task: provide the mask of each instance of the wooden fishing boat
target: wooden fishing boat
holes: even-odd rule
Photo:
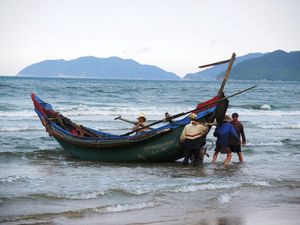
[[[194,110],[172,116],[151,124],[149,126],[160,123],[164,124],[156,128],[134,134],[132,132],[122,135],[117,135],[103,132],[76,124],[58,112],[54,110],[52,106],[42,100],[34,94],[31,95],[35,108],[36,112],[49,135],[55,138],[64,149],[76,158],[106,162],[171,162],[176,160],[182,158],[184,154],[183,150],[180,146],[179,139],[184,126],[190,122],[187,115],[192,112],[197,113],[197,119],[206,119],[206,121],[211,122],[216,119],[220,122],[226,112],[228,104],[228,97],[224,96],[223,92],[230,70],[235,58],[235,54],[233,54],[230,60],[226,60],[229,64],[221,86],[216,96],[202,103],[199,103]]]

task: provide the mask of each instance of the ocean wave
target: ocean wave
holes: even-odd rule
[[[152,208],[157,206],[160,205],[154,202],[147,202],[145,203],[127,204],[118,204],[111,206],[95,208],[91,211],[93,211],[97,213],[116,213],[130,211],[139,210],[147,208]]]
[[[0,117],[23,117],[21,118],[26,117],[34,117],[36,116],[36,112],[35,114],[34,110],[21,110],[19,111],[0,111]]]
[[[0,128],[0,132],[18,132],[29,131],[44,130],[46,130],[41,127],[42,126],[38,127],[33,127],[29,126],[31,127],[2,127]]]
[[[21,182],[25,182],[29,180],[31,180],[31,178],[27,177],[20,176],[16,175],[12,176],[9,176],[4,178],[0,178],[0,183],[5,184],[11,184]]]
[[[228,194],[224,194],[220,196],[219,195],[218,200],[219,204],[222,205],[229,203],[231,200],[231,196]]]
[[[34,196],[40,197],[54,199],[60,199],[77,200],[85,200],[96,199],[100,197],[105,195],[105,192],[101,192],[93,191],[95,192],[77,193],[69,193],[61,194],[53,193],[35,194],[30,196],[36,197]]]
[[[137,107],[131,106],[120,107],[114,106],[102,107],[98,107],[79,104],[80,105],[63,106],[59,106],[54,109],[59,112],[65,116],[117,116],[121,115],[126,116],[134,116],[134,119],[138,113],[143,112],[147,115],[156,116],[163,116],[165,112],[171,111],[169,107],[155,106],[141,106]],[[7,111],[0,111],[0,117],[11,117],[16,118],[20,117],[22,118],[33,117],[37,116],[33,109],[31,110]],[[192,107],[176,107],[171,109],[173,113],[177,113],[182,112],[193,109]]]
[[[256,108],[256,106],[252,107],[255,109],[266,110],[271,110],[272,109],[271,105],[266,104],[262,104],[264,105],[261,105]]]
[[[248,147],[267,146],[280,146],[284,144],[280,141],[277,142],[251,142],[247,143],[246,147],[247,146]]]
[[[173,192],[178,193],[176,192],[182,193],[195,192],[201,190],[211,190],[224,189],[228,189],[240,186],[241,185],[237,183],[233,183],[231,184],[204,184],[198,185],[196,184],[188,185],[176,188],[174,190],[170,190],[170,192]]]
[[[206,183],[204,184],[188,184],[179,186],[175,184],[173,185],[161,185],[137,187],[122,187],[108,190],[109,193],[122,193],[132,195],[138,195],[136,196],[145,195],[151,193],[183,193],[196,192],[202,190],[211,190],[224,189],[228,189],[240,186],[241,185],[236,183],[228,184],[216,184]]]
[[[279,108],[274,106],[275,105],[263,104],[256,104],[252,105],[252,104],[241,105],[237,105],[233,104],[232,106],[231,103],[229,107],[232,108],[239,108],[248,109],[263,110],[271,110],[275,108]]]
[[[227,110],[229,111],[228,113],[238,112],[240,114],[238,115],[247,116],[274,116],[278,117],[283,116],[300,116],[300,111],[296,110],[296,111],[275,110],[262,110],[248,109],[238,108],[236,109],[231,109]]]
[[[270,184],[266,181],[257,180],[255,181],[250,182],[246,183],[244,183],[240,186],[245,187],[257,187],[261,188],[270,187]]]
[[[61,216],[72,218],[72,217],[75,218],[82,217],[88,214],[93,213],[117,213],[130,211],[139,210],[147,208],[152,208],[158,206],[159,206],[159,204],[154,202],[146,202],[144,203],[130,203],[118,204],[106,206],[88,208],[84,208],[76,210],[63,211],[57,212],[52,212],[38,213],[26,215],[13,216],[9,216],[0,218],[0,223],[9,222],[15,222],[20,221],[31,220],[34,218],[35,221],[42,220],[51,218],[55,218]],[[35,224],[39,224],[38,222]]]
[[[279,123],[275,124],[258,124],[257,127],[264,129],[300,129],[300,123],[289,124],[285,123]]]
[[[67,116],[83,116],[87,115],[96,116],[116,116],[121,115],[132,116],[136,117],[137,113],[144,112],[148,115],[155,116],[160,116],[164,115],[164,113],[169,111],[170,107],[153,106],[137,107],[131,106],[133,107],[113,107],[115,106],[107,107],[90,107],[86,105],[77,105],[73,106],[65,106],[57,107],[56,109],[64,115]],[[176,107],[178,108],[173,108],[172,112],[182,112],[193,108]]]

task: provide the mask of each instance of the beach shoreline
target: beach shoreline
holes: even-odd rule
[[[89,211],[67,212],[54,214],[48,213],[41,215],[32,215],[23,219],[11,218],[2,224],[72,224],[76,225],[83,224],[98,224],[113,225],[118,224],[131,225],[135,224],[168,225],[178,225],[182,224],[201,225],[298,225],[300,220],[300,200],[299,196],[300,186],[299,182],[299,186],[287,190],[284,188],[278,188],[262,187],[250,190],[246,188],[240,188],[224,194],[219,191],[212,191],[204,193],[200,191],[189,193],[184,193],[178,194],[173,198],[162,195],[158,198],[157,204],[150,204],[134,208],[118,206],[108,211],[95,210]],[[208,205],[204,205],[207,201],[215,203]]]

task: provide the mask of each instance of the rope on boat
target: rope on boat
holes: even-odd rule
[[[209,151],[213,149],[214,147],[215,149],[215,141],[211,139],[206,139],[206,151]],[[208,142],[209,144],[210,145],[207,144]]]

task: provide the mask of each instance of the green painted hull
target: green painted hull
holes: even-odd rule
[[[180,147],[179,140],[183,127],[179,127],[156,137],[145,141],[129,144],[131,145],[108,148],[101,148],[88,147],[80,146],[69,143],[55,135],[54,134],[55,139],[59,142],[64,149],[74,157],[86,160],[108,162],[173,162],[183,157],[185,151]]]

